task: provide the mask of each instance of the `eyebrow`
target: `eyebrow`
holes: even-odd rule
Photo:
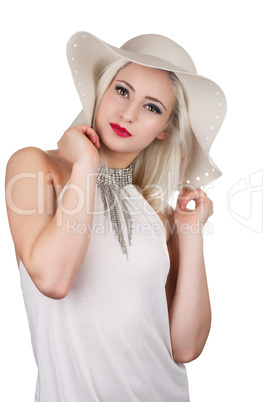
[[[152,101],[157,102],[161,104],[166,111],[166,108],[163,103],[159,100],[153,97],[147,96],[144,98]],[[116,80],[117,82],[121,82],[128,86],[134,93],[135,91],[135,90],[132,86],[132,85],[127,82],[123,80]]]

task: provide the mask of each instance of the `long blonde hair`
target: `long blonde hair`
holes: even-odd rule
[[[184,175],[189,162],[189,158],[192,144],[192,132],[190,124],[186,102],[181,84],[176,75],[172,72],[167,71],[175,97],[173,109],[166,126],[165,131],[167,134],[167,138],[163,140],[156,139],[139,154],[132,163],[133,167],[133,184],[138,186],[144,197],[155,210],[160,213],[164,213],[168,207],[168,202],[174,191],[177,191],[183,181]],[[101,100],[105,92],[120,70],[122,70],[130,62],[121,58],[106,67],[100,78],[98,85],[93,120],[93,128],[96,129],[95,124],[95,117]]]

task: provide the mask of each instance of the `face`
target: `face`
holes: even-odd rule
[[[122,69],[117,75],[105,93],[101,101],[96,116],[96,129],[101,141],[101,147],[100,152],[108,158],[115,160],[124,160],[128,164],[145,148],[156,138],[163,140],[168,136],[165,132],[165,128],[172,111],[175,98],[167,72],[131,63]]]

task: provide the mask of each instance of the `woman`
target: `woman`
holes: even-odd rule
[[[12,156],[7,166],[7,208],[19,266],[24,297],[38,371],[36,400],[41,402],[136,401],[189,401],[185,363],[193,360],[201,353],[209,333],[211,317],[210,306],[203,255],[202,228],[212,212],[212,202],[202,190],[195,187],[213,180],[221,174],[208,156],[209,148],[225,116],[225,97],[218,86],[197,74],[191,58],[179,45],[167,38],[156,35],[145,35],[134,38],[118,50],[87,33],[77,33],[70,40],[67,47],[70,66],[84,110],[58,142],[58,150],[44,152],[35,148],[22,149]],[[170,196],[180,188],[181,192],[174,211],[168,204]],[[186,208],[190,200],[195,200],[195,208],[192,212]]]

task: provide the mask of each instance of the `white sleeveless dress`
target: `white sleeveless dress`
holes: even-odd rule
[[[189,402],[187,377],[185,366],[174,362],[172,355],[165,285],[169,269],[169,259],[166,243],[165,229],[157,214],[132,184],[125,187],[128,195],[126,202],[133,221],[133,230],[132,245],[128,247],[128,260],[123,253],[112,231],[109,219],[103,212],[103,207],[99,188],[96,186],[95,210],[92,234],[87,254],[80,272],[68,295],[60,300],[51,299],[43,295],[35,286],[21,262],[20,266],[21,284],[28,318],[34,355],[38,368],[38,374],[35,401],[42,402]],[[76,227],[72,224],[70,230],[82,231],[87,228]]]

